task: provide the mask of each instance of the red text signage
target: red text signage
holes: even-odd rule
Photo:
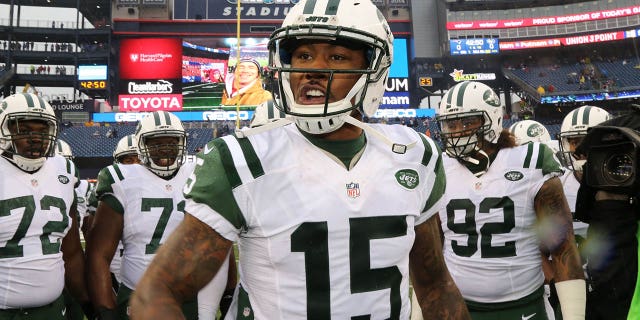
[[[581,13],[559,16],[553,16],[530,18],[526,18],[503,20],[485,20],[459,21],[447,22],[447,29],[452,30],[494,29],[513,28],[550,25],[573,23],[622,17],[636,15],[640,14],[640,5],[636,6],[591,12]]]

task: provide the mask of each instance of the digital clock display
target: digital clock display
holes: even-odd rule
[[[86,89],[92,90],[94,89],[101,90],[106,89],[107,85],[106,84],[106,80],[95,80],[89,81],[85,80],[79,82],[80,87]]]

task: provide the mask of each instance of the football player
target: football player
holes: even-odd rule
[[[157,111],[149,114],[139,122],[133,141],[137,141],[137,153],[141,164],[124,165],[117,163],[100,170],[96,190],[96,197],[99,201],[89,236],[87,253],[89,270],[89,289],[100,319],[129,319],[128,303],[130,295],[158,249],[183,218],[184,214],[184,198],[182,190],[186,180],[193,170],[193,164],[184,162],[186,150],[186,135],[182,124],[178,117],[166,111]],[[215,315],[215,309],[211,310],[211,304],[217,306],[226,282],[226,273],[224,279],[206,287],[196,296],[191,297],[182,305],[186,319],[209,319],[204,316],[198,317],[198,302],[203,304],[202,308],[211,312],[210,319]],[[124,247],[120,275],[121,283],[115,298],[111,289],[110,264],[121,240]]]
[[[447,266],[466,301],[473,319],[546,319],[543,295],[543,275],[541,268],[541,247],[545,254],[552,256],[553,273],[564,319],[585,319],[585,281],[573,235],[570,212],[559,177],[563,172],[548,146],[535,141],[517,147],[514,136],[502,127],[503,110],[497,94],[485,84],[471,81],[460,83],[449,89],[440,103],[436,117],[441,129],[445,151],[443,161],[447,179],[456,183],[447,184],[440,216],[444,237],[444,253]]]
[[[71,161],[55,154],[55,146],[58,130],[57,120],[52,107],[39,96],[28,93],[10,95],[0,103],[0,147],[1,153],[0,167],[3,177],[0,187],[0,244],[0,318],[24,319],[26,314],[31,319],[65,319],[65,308],[62,293],[65,286],[76,300],[81,303],[88,317],[93,317],[84,275],[84,257],[80,243],[77,216],[75,187],[79,181],[77,169]]]
[[[187,216],[158,253],[137,288],[131,307],[135,319],[174,319],[179,316],[179,302],[192,295],[215,274],[233,242],[238,242],[240,280],[227,319],[408,319],[410,311],[409,286],[409,268],[426,319],[469,319],[466,307],[444,264],[436,214],[445,184],[438,147],[429,138],[405,126],[367,125],[360,121],[363,115],[372,116],[381,102],[392,57],[392,34],[380,11],[369,0],[302,0],[292,7],[280,28],[272,34],[268,46],[270,52],[269,75],[276,106],[288,117],[209,142],[198,156],[197,167],[185,187]]]

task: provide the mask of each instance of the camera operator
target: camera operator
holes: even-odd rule
[[[638,157],[640,148],[640,136],[636,130],[640,130],[640,106],[632,105],[630,113],[604,122],[591,129],[578,148],[576,152],[587,157],[583,172],[584,176],[578,194],[576,204],[576,218],[588,223],[587,239],[583,251],[587,259],[588,282],[586,316],[586,320],[597,320],[640,319],[640,303],[634,292],[640,292],[636,283],[638,272],[638,240],[637,236],[639,212],[637,205],[639,179],[636,174]]]

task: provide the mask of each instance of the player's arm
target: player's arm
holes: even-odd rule
[[[553,276],[564,319],[584,319],[586,298],[586,288],[583,271],[580,263],[580,259],[574,236],[571,213],[559,178],[555,177],[545,181],[535,197],[534,204],[539,223],[540,238],[542,243],[542,250],[549,253],[552,258]]]
[[[416,238],[410,254],[410,266],[412,283],[423,314],[423,319],[471,319],[464,301],[445,264],[437,217],[437,213],[425,222],[415,227]]]
[[[90,303],[85,276],[85,262],[84,255],[80,241],[76,206],[72,206],[70,213],[71,228],[63,239],[61,245],[61,249],[63,256],[65,271],[65,285],[75,299],[82,305],[86,313]]]
[[[101,201],[96,211],[87,243],[88,286],[91,299],[97,311],[112,310],[116,309],[116,302],[112,287],[112,283],[110,271],[110,264],[122,235],[122,231],[124,227],[124,218],[123,214],[116,211],[109,205],[108,201]]]
[[[130,301],[131,319],[184,319],[181,307],[182,302],[196,296],[199,290],[210,282],[225,260],[232,243],[220,235],[210,227],[196,218],[186,213],[185,218],[159,249],[156,255],[138,284]]]

